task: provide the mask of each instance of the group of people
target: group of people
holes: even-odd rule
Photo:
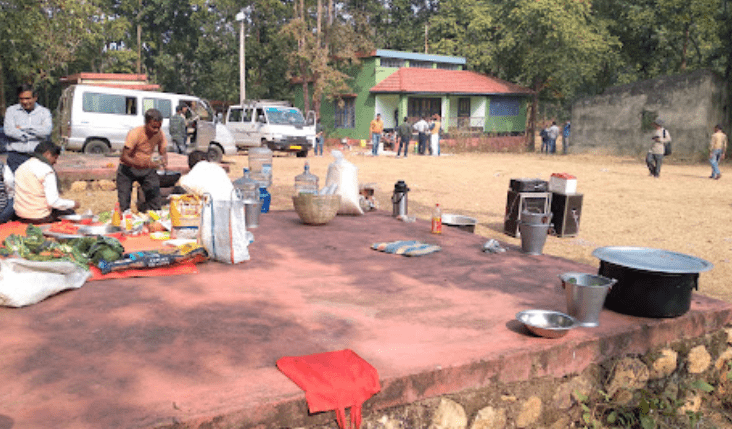
[[[540,131],[540,135],[542,142],[541,153],[552,154],[556,153],[556,142],[561,132],[562,135],[562,146],[564,155],[568,153],[570,132],[571,130],[571,124],[568,120],[561,131],[554,120],[550,123],[552,124],[548,124]]]
[[[417,147],[417,153],[424,156],[428,151],[430,156],[440,156],[440,135],[442,130],[442,126],[439,114],[435,114],[430,117],[428,122],[426,117],[422,116],[419,121],[411,125],[407,117],[403,117],[403,121],[396,129],[396,134],[398,145],[397,158],[403,157],[406,158],[409,151],[409,144],[413,134],[416,130],[418,136]],[[370,123],[370,131],[372,142],[372,156],[378,156],[378,150],[382,134],[384,129],[384,125],[380,114],[377,114],[375,119]]]
[[[37,94],[31,85],[23,84],[17,88],[18,103],[7,108],[4,123],[4,131],[8,139],[6,164],[1,166],[3,172],[0,187],[0,222],[4,223],[10,220],[18,220],[25,223],[38,224],[50,222],[66,214],[72,214],[80,206],[79,202],[62,198],[59,194],[59,183],[54,167],[61,153],[61,148],[49,140],[53,128],[51,111],[37,103]]]
[[[16,220],[24,223],[35,224],[49,223],[59,220],[61,216],[73,214],[81,206],[78,201],[61,198],[58,178],[54,167],[62,152],[62,148],[50,140],[53,126],[51,112],[37,102],[37,94],[31,85],[23,84],[17,90],[19,103],[8,108],[4,120],[4,132],[8,138],[6,163],[0,165],[0,223]],[[148,209],[161,209],[160,184],[157,169],[167,166],[167,139],[161,130],[163,118],[161,112],[150,108],[145,114],[145,124],[129,131],[121,155],[116,177],[119,204],[122,211],[130,208],[133,183],[139,183],[144,193]],[[176,112],[186,114],[182,107]]]

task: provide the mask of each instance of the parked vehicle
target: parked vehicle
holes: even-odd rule
[[[226,126],[233,135],[238,149],[244,149],[251,147],[267,146],[273,151],[295,152],[298,157],[305,157],[310,149],[314,146],[315,138],[315,112],[310,111],[306,120],[299,109],[284,101],[262,100],[254,100],[242,105],[234,105],[229,107],[226,117]]]
[[[121,151],[124,145],[126,135],[131,129],[144,124],[144,112],[153,107],[161,112],[163,117],[162,129],[166,134],[171,151],[174,145],[169,133],[169,121],[178,105],[187,105],[192,116],[193,128],[189,145],[206,152],[210,161],[219,162],[224,154],[233,155],[237,150],[233,137],[226,127],[218,121],[207,101],[194,96],[159,92],[84,85],[72,85],[62,92],[58,108],[60,123],[60,142],[66,149],[93,154],[105,154],[111,151]]]

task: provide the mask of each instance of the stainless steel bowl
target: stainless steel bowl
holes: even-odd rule
[[[477,223],[477,219],[470,217],[461,215],[453,214],[443,214],[441,220],[443,224],[450,226],[473,233]]]
[[[536,335],[547,338],[558,338],[567,334],[569,330],[577,326],[576,320],[572,317],[564,313],[550,310],[533,309],[519,312],[516,315],[517,320],[524,324],[530,331]]]

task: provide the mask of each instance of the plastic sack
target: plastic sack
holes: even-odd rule
[[[79,289],[91,275],[90,271],[85,270],[71,262],[48,262],[32,261],[18,258],[0,259],[0,305],[10,307],[21,307],[34,304],[50,296],[67,289]]]
[[[237,197],[235,192],[226,200],[217,200],[207,193],[205,196],[202,210],[200,232],[202,244],[207,251],[210,258],[223,263],[234,264],[249,260],[248,246],[251,240],[251,235],[247,233],[246,229],[244,200]]]
[[[232,195],[233,185],[225,170],[216,164],[205,161],[200,161],[191,169],[189,173],[180,179],[180,185],[189,193],[202,197],[207,193],[215,200],[229,200]]]
[[[326,178],[326,187],[333,185],[337,186],[335,193],[341,197],[339,209],[337,213],[340,215],[363,215],[364,213],[360,205],[360,197],[358,177],[358,167],[346,160],[341,152],[334,149],[331,153],[335,160],[329,165]]]

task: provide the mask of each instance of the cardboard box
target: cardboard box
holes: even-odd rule
[[[567,173],[553,173],[550,178],[549,185],[549,189],[551,192],[555,192],[563,194],[572,194],[576,193],[577,189],[577,181],[576,177]]]

